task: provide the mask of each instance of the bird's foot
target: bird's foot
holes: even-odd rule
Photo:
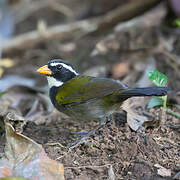
[[[81,138],[66,146],[67,148],[71,148],[72,149],[76,147],[85,142],[85,140],[90,136],[85,136]]]
[[[91,136],[95,134],[95,132],[103,126],[101,123],[100,125],[95,128],[96,129],[91,130],[86,134],[84,135],[79,139],[72,143],[65,147],[70,148],[74,148],[85,142],[85,140],[89,138]]]

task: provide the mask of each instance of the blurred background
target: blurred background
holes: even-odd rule
[[[37,68],[47,63],[50,59],[59,58],[66,60],[73,64],[80,72],[87,75],[112,78],[119,80],[133,87],[139,87],[152,86],[147,76],[146,71],[156,69],[166,75],[168,79],[168,85],[173,91],[168,96],[168,102],[177,105],[170,108],[177,116],[169,114],[167,118],[167,124],[165,132],[159,132],[158,136],[164,135],[163,133],[168,132],[175,143],[178,144],[179,123],[180,88],[180,0],[174,0],[58,0],[0,0],[0,117],[2,112],[12,111],[21,116],[25,119],[27,124],[24,133],[36,141],[44,145],[51,139],[53,141],[61,141],[65,142],[69,137],[66,133],[65,128],[75,131],[83,128],[90,129],[95,124],[85,125],[69,120],[60,113],[54,110],[47,95],[48,91],[46,78],[36,72]],[[173,158],[178,157],[178,150],[177,146],[167,145],[168,149],[158,144],[154,145],[154,140],[147,148],[143,143],[145,140],[138,141],[137,139],[147,136],[152,140],[151,136],[157,128],[153,129],[161,119],[161,114],[159,109],[146,109],[149,99],[136,99],[129,104],[140,114],[142,121],[137,125],[130,125],[131,129],[136,131],[139,127],[149,127],[144,129],[143,136],[141,134],[129,133],[125,126],[127,122],[126,115],[121,112],[115,116],[118,122],[113,129],[117,138],[124,136],[127,141],[123,140],[117,143],[113,135],[111,134],[112,147],[118,146],[119,150],[113,150],[114,158],[108,156],[110,151],[105,145],[100,148],[102,152],[98,151],[97,148],[92,149],[84,147],[77,152],[80,157],[84,152],[84,148],[91,153],[85,155],[81,162],[83,165],[87,161],[95,165],[110,163],[114,164],[115,174],[125,179],[134,177],[138,179],[143,178],[142,173],[146,172],[151,179],[156,179],[156,174],[142,163],[141,165],[131,164],[135,157],[145,159],[150,167],[157,162],[166,167],[171,169],[173,176],[178,172],[174,169],[180,167]],[[91,178],[103,176],[107,174],[106,169],[96,171],[90,171],[67,170],[66,178],[72,179],[78,178],[84,173]],[[150,160],[144,155],[132,152],[132,148],[127,149],[127,146],[134,146],[137,144],[136,140],[144,147],[143,151],[151,152]],[[44,147],[51,157],[56,158],[61,154],[58,150],[53,147]],[[67,158],[59,160],[67,166],[71,166],[75,159],[72,152]],[[3,148],[5,143],[4,136],[0,137],[2,144],[0,144],[0,153],[3,152]],[[93,153],[99,157],[104,156],[95,162]],[[144,119],[149,120],[151,123],[143,125]],[[103,136],[108,138],[110,135],[106,132]],[[119,165],[115,163],[119,163],[118,158],[124,162]],[[153,150],[154,146],[155,146],[160,151]],[[63,124],[64,118],[68,124]],[[166,149],[161,151],[161,146]],[[125,162],[128,158],[129,165]],[[117,130],[117,125],[121,130]],[[84,174],[82,179],[86,179]],[[122,152],[128,153],[122,155]],[[127,173],[131,170],[131,174]]]
[[[144,72],[149,69],[157,69],[171,77],[179,78],[179,62],[176,67],[177,60],[172,60],[169,55],[165,54],[167,50],[175,55],[179,55],[179,30],[180,23],[179,19],[180,13],[180,5],[178,0],[169,0],[165,1],[155,0],[148,0],[144,2],[141,0],[136,1],[130,0],[90,0],[30,0],[0,0],[0,54],[1,58],[0,69],[0,76],[10,75],[16,75],[11,82],[12,76],[5,77],[6,80],[0,82],[1,91],[17,83],[27,83],[31,86],[46,84],[45,78],[36,75],[35,69],[49,60],[55,58],[61,58],[69,61],[77,67],[80,72],[97,76],[104,76],[118,79],[132,86],[148,86],[147,78],[142,82]],[[168,82],[171,87],[180,88],[178,81]],[[39,84],[39,79],[43,83]],[[31,79],[23,79],[25,77]]]
[[[60,0],[0,0],[0,35],[1,41],[0,46],[1,58],[8,58],[19,64],[13,67],[13,73],[23,74],[22,70],[22,66],[28,66],[25,72],[26,76],[33,73],[34,69],[30,67],[37,64],[37,67],[52,58],[60,58],[68,60],[76,66],[82,73],[95,65],[102,66],[96,69],[104,71],[102,75],[108,76],[123,80],[125,75],[129,73],[128,69],[141,68],[137,65],[139,60],[142,68],[143,64],[147,67],[144,59],[148,59],[147,51],[156,49],[158,51],[160,46],[178,55],[179,37],[178,19],[180,15],[179,0],[162,1],[158,0],[148,0],[144,2],[140,0],[136,2],[132,0],[90,0],[70,0],[66,1]],[[122,72],[115,72],[117,69],[116,63],[118,64],[123,63],[122,68]],[[6,70],[1,67],[0,74],[3,75]],[[163,66],[162,71],[168,73]],[[132,65],[129,61],[137,62]],[[177,87],[176,82],[171,85]],[[152,56],[159,54],[153,52]],[[160,66],[157,61],[155,66]],[[141,54],[141,58],[137,57]],[[163,58],[159,56],[157,58]]]

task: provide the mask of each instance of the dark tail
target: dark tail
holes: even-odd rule
[[[128,88],[122,91],[121,91],[120,95],[125,97],[140,96],[163,96],[167,95],[167,92],[171,89],[167,87],[148,87],[146,88]]]

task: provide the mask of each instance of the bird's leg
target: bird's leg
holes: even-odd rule
[[[87,134],[90,132],[88,131],[81,131],[79,132],[71,132],[71,134],[79,135],[83,136],[81,135]]]
[[[92,130],[90,130],[87,134],[83,135],[84,136],[74,142],[67,146],[68,148],[72,148],[76,147],[81,144],[88,138],[92,135],[94,135],[96,131],[100,129],[100,128],[106,124],[106,117],[105,119],[101,119],[100,122],[100,124]]]
[[[86,134],[84,135],[79,139],[67,146],[68,148],[72,148],[76,147],[81,144],[88,138],[92,135],[94,135],[96,131],[97,130],[101,127],[103,126],[97,126],[95,129],[91,130]]]

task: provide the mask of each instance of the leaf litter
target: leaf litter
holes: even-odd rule
[[[44,179],[55,179],[59,180],[64,179],[64,170],[63,165],[55,161],[48,158],[44,150],[41,145],[38,144],[29,138],[19,133],[15,132],[15,130],[10,123],[5,122],[6,136],[6,141],[5,152],[4,157],[0,159],[0,177],[15,176],[20,176],[29,179],[35,179],[39,180]]]
[[[134,99],[130,103],[133,107],[129,112],[133,111],[134,114],[129,118],[129,114],[121,111],[114,115],[114,121],[108,124],[97,132],[97,136],[90,138],[85,143],[74,149],[69,150],[60,145],[66,144],[75,139],[70,132],[90,129],[98,124],[95,122],[84,124],[77,122],[46,106],[48,103],[43,101],[37,94],[37,90],[32,91],[34,87],[23,88],[20,85],[16,92],[13,86],[6,94],[0,97],[0,108],[7,113],[0,115],[0,123],[4,120],[8,112],[12,111],[27,120],[24,126],[18,126],[24,135],[30,138],[39,143],[37,146],[33,144],[31,139],[28,143],[38,151],[40,156],[42,148],[38,149],[40,143],[50,157],[64,164],[65,168],[65,177],[68,179],[106,179],[110,178],[125,179],[156,179],[160,178],[157,169],[154,165],[157,164],[171,171],[171,177],[178,173],[179,161],[179,135],[177,130],[168,127],[178,123],[179,119],[168,114],[166,122],[163,129],[158,128],[160,124],[153,126],[162,119],[161,110],[157,108],[150,109],[146,109],[147,99],[142,100]],[[34,78],[37,82],[36,86],[43,86],[44,79],[33,73],[37,67],[47,62],[49,58],[59,57],[60,54],[62,59],[68,59],[79,68],[81,72],[85,70],[93,70],[94,75],[101,76],[112,77],[108,72],[107,68],[124,62],[130,64],[127,69],[121,66],[117,69],[118,78],[130,86],[134,86],[143,76],[148,63],[148,57],[152,57],[155,61],[156,70],[157,69],[173,79],[168,86],[179,88],[178,79],[173,68],[177,66],[169,66],[168,58],[163,56],[158,51],[163,50],[159,48],[159,38],[160,35],[156,25],[159,25],[165,11],[158,7],[158,9],[142,16],[116,26],[107,36],[92,38],[89,36],[83,36],[79,39],[75,36],[76,41],[74,41],[73,33],[63,42],[60,40],[50,40],[46,42],[37,43],[34,47],[24,48],[4,54],[4,57],[12,58],[16,62],[13,68],[3,68],[3,75],[16,74],[21,77]],[[5,145],[4,130],[0,131],[0,155],[8,164],[8,160],[4,156],[3,150]],[[70,50],[61,48],[64,43],[74,43],[73,49]],[[16,159],[22,167],[23,160]],[[16,121],[11,123],[15,126],[20,124]],[[15,162],[15,155],[11,160]],[[45,114],[48,108],[50,113]],[[165,37],[165,42],[170,41]],[[31,160],[33,148],[31,152],[30,160]],[[173,110],[178,111],[174,106]],[[103,67],[98,69],[93,67]],[[120,72],[122,67],[124,71]],[[131,128],[128,127],[131,123]],[[9,172],[13,171],[10,168]],[[84,49],[83,53],[81,49]],[[13,131],[14,133],[21,135]]]

